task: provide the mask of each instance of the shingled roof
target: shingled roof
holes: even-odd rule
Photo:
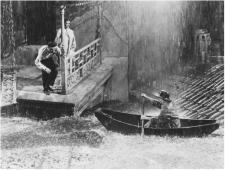
[[[200,78],[191,81],[187,79],[188,88],[186,90],[181,93],[179,98],[176,102],[176,104],[180,106],[180,107],[183,112],[184,116],[191,118],[200,119],[216,119],[222,122],[224,122],[224,64],[219,64],[214,66],[210,69]]]

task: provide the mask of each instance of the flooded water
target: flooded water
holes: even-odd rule
[[[11,168],[86,168],[122,168],[131,169],[136,168],[140,169],[145,168],[151,169],[176,168],[213,168],[222,169],[224,164],[223,163],[224,158],[223,155],[223,136],[211,136],[204,138],[181,138],[159,137],[154,136],[141,138],[139,135],[126,136],[121,134],[110,132],[106,132],[102,128],[100,131],[105,134],[102,145],[101,143],[99,147],[93,147],[88,145],[72,146],[54,146],[18,149],[10,150],[4,150],[4,157],[1,161],[2,168],[8,167]]]
[[[1,141],[1,168],[52,168],[56,169],[61,168],[67,169],[68,168],[79,169],[88,168],[99,168],[109,169],[113,168],[138,169],[146,168],[151,169],[164,169],[175,168],[183,169],[187,168],[192,169],[222,169],[224,165],[224,128],[222,127],[209,136],[200,138],[191,138],[148,136],[141,137],[140,135],[124,135],[119,133],[108,131],[104,128],[94,115],[90,115],[80,120],[69,117],[40,122],[18,119],[13,121],[13,119],[7,119],[8,123],[3,119],[1,120],[2,126],[1,130],[3,135]],[[22,125],[26,124],[29,128],[23,126],[19,133],[18,128]],[[8,127],[9,124],[15,132],[10,131]],[[15,121],[18,124],[15,127]],[[88,132],[95,132],[93,133],[86,133]]]
[[[97,148],[93,148],[85,146],[78,148],[82,153],[88,155],[89,159],[83,160],[83,164],[78,166],[81,168],[136,168],[140,169],[145,168],[153,169],[164,168],[223,168],[224,153],[223,146],[224,143],[223,138],[223,128],[218,130],[208,137],[198,138],[163,137],[153,136],[146,136],[145,135],[143,139],[140,135],[124,135],[119,133],[107,131],[103,126],[98,129],[94,130],[103,136],[103,143]],[[80,162],[82,162],[82,158]]]

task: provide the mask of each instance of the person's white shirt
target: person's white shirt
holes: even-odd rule
[[[35,60],[35,64],[37,67],[38,68],[41,70],[45,71],[49,73],[50,71],[50,69],[41,63],[41,61],[50,57],[52,57],[52,53],[49,50],[49,49],[48,45],[44,45],[38,50],[38,54],[36,59]],[[60,51],[59,47],[55,46],[57,47],[51,48],[60,56],[61,54],[61,49]]]
[[[75,51],[76,47],[76,41],[75,36],[73,30],[69,29],[71,28],[68,28],[64,29],[64,47],[65,53],[67,56],[70,52],[71,51]],[[55,40],[55,41],[58,45],[59,46],[61,47],[62,46],[61,37],[61,30],[60,28],[57,32],[57,34]]]

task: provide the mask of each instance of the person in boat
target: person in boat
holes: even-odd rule
[[[159,100],[151,98],[145,94],[142,94],[142,96],[151,101],[152,105],[157,107],[161,109],[160,114],[155,118],[151,118],[145,125],[146,129],[147,127],[164,128],[175,128],[180,127],[180,121],[177,115],[175,114],[174,109],[173,103],[171,99],[170,98],[170,94],[167,92],[163,90],[162,89],[159,95]]]
[[[48,45],[45,45],[40,48],[38,52],[38,55],[35,61],[35,65],[41,70],[42,70],[43,91],[43,92],[48,95],[54,90],[49,86],[53,86],[58,73],[57,67],[58,69],[59,65],[59,58],[61,54],[61,51],[55,42],[49,42]]]
[[[75,51],[76,47],[76,41],[74,32],[71,28],[70,30],[70,20],[66,19],[65,21],[64,38],[64,44],[62,44],[61,38],[62,34],[61,27],[59,30],[58,28],[57,34],[55,40],[55,41],[59,47],[63,47],[61,46],[63,45],[65,52],[66,57],[67,56],[72,54],[71,53]]]

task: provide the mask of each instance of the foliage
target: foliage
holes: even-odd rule
[[[12,1],[1,1],[1,59],[7,58],[13,54],[14,53],[15,45],[15,40],[14,23],[13,12],[12,5]]]

